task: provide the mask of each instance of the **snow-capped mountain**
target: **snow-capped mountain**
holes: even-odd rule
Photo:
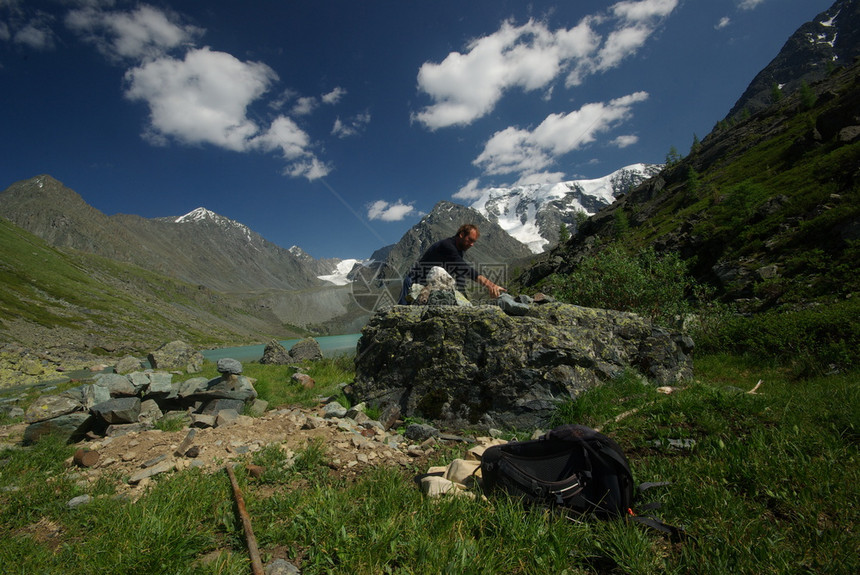
[[[178,224],[189,223],[211,222],[227,231],[229,230],[238,231],[241,236],[242,234],[253,246],[255,233],[249,228],[243,224],[220,215],[203,207],[199,207],[184,215],[174,218],[165,218]]]
[[[613,202],[616,197],[655,175],[662,169],[662,165],[640,163],[624,167],[604,177],[590,180],[575,180],[551,184],[535,184],[505,188],[488,188],[469,206],[496,223],[513,237],[529,247],[533,253],[540,253],[558,242],[560,226],[563,222],[574,234],[578,212],[591,215]]]

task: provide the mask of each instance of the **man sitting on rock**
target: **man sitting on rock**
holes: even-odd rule
[[[413,283],[424,284],[430,271],[434,267],[442,267],[455,278],[458,290],[462,291],[465,287],[465,281],[467,277],[485,287],[492,298],[497,298],[506,290],[484,276],[479,274],[472,264],[464,259],[464,253],[475,244],[480,234],[478,227],[472,224],[463,224],[454,236],[439,241],[430,246],[411,269],[404,279],[402,292],[398,304],[406,305],[410,304],[407,297]]]

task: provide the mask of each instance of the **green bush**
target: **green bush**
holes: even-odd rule
[[[613,243],[589,260],[584,261],[571,275],[553,277],[550,283],[554,285],[553,295],[563,301],[589,307],[605,308],[638,313],[649,317],[662,324],[669,324],[677,317],[685,314],[691,309],[687,299],[695,286],[684,263],[676,253],[658,254],[651,246],[637,254],[629,254],[620,243]]]

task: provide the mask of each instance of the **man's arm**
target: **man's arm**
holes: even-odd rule
[[[487,289],[489,293],[492,298],[498,298],[502,292],[508,291],[506,289],[496,284],[484,276],[482,275],[478,275],[475,280],[478,283]]]

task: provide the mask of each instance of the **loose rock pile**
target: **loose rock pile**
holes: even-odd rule
[[[236,419],[246,408],[258,413],[264,412],[268,404],[259,399],[250,379],[242,375],[242,364],[232,359],[223,359],[218,362],[220,377],[211,379],[196,377],[180,382],[173,382],[173,373],[160,371],[137,371],[124,375],[113,373],[99,374],[89,383],[67,390],[56,395],[44,395],[32,404],[25,413],[25,420],[28,424],[24,434],[24,443],[32,443],[46,433],[60,434],[70,441],[76,441],[88,436],[100,435],[112,437],[153,427],[155,422],[165,417],[177,417],[196,427],[214,427]]]

